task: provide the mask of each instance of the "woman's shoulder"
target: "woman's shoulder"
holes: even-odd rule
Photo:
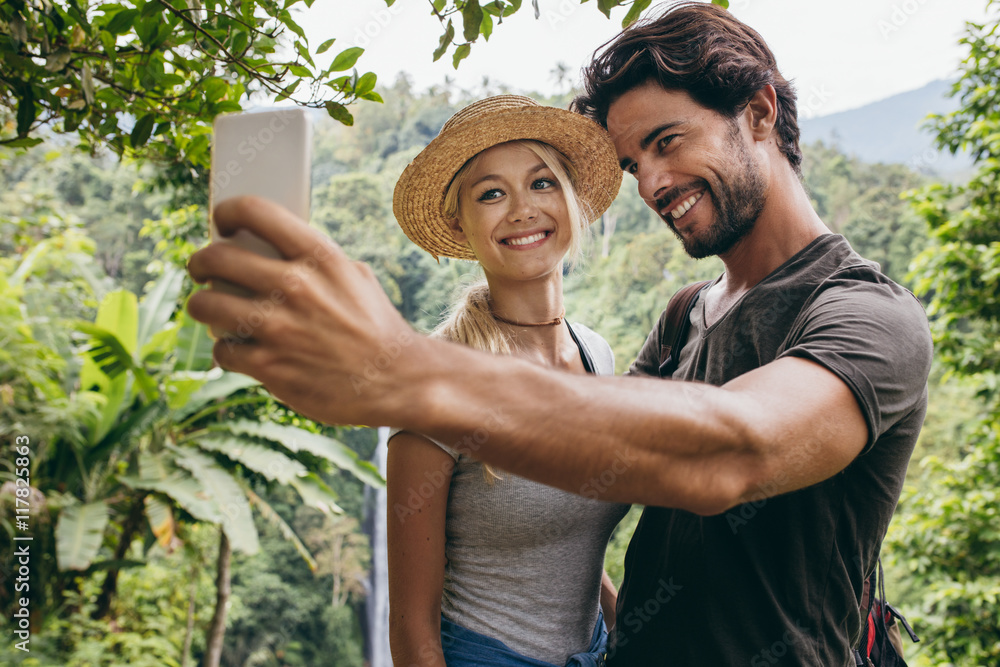
[[[459,459],[460,453],[455,449],[439,441],[422,434],[417,434],[434,444],[452,457],[456,461]],[[402,432],[409,432],[404,429],[395,427],[391,427],[387,439],[387,440],[391,439],[396,435]]]
[[[595,373],[599,375],[613,375],[615,371],[615,359],[613,350],[605,339],[587,326],[577,322],[572,322],[571,327],[581,345],[585,347],[594,365]]]

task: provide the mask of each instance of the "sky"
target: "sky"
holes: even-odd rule
[[[762,35],[775,53],[780,71],[795,83],[799,96],[800,117],[807,118],[850,109],[905,91],[916,89],[933,80],[955,77],[964,51],[957,43],[967,21],[982,21],[986,15],[984,0],[731,0],[730,11]],[[579,73],[597,48],[618,33],[627,8],[615,8],[610,20],[598,11],[595,0],[580,5],[578,0],[539,0],[540,17],[536,20],[528,0],[519,12],[496,27],[488,43],[480,37],[456,72],[448,54],[436,63],[431,59],[443,29],[431,14],[428,0],[397,0],[391,8],[382,0],[317,0],[311,9],[299,18],[313,47],[332,37],[338,39],[326,57],[355,45],[367,49],[357,64],[358,72],[373,71],[382,83],[391,83],[401,71],[408,73],[419,91],[452,79],[461,89],[480,90],[484,76],[517,92],[560,93],[567,88],[557,86],[553,72],[560,63],[568,66],[573,82],[579,82]],[[655,3],[646,13],[657,10]]]

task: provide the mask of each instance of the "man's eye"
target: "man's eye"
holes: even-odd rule
[[[658,146],[661,151],[665,149],[672,141],[672,140],[679,135],[668,135],[658,140]]]

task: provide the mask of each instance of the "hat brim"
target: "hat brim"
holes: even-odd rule
[[[534,140],[546,143],[562,153],[574,167],[577,174],[575,185],[579,199],[585,204],[589,223],[599,217],[613,203],[623,178],[614,146],[607,132],[593,121],[573,112],[547,106],[526,106],[497,112],[485,117],[471,120],[440,134],[408,165],[394,187],[393,212],[402,229],[412,241],[433,255],[470,260],[476,259],[470,248],[456,240],[441,210],[445,194],[456,173],[470,159],[482,151],[497,145],[518,140]]]

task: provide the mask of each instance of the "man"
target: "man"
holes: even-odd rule
[[[228,279],[256,292],[256,302],[206,290],[193,296],[188,309],[198,319],[231,331],[260,311],[252,337],[219,341],[214,352],[221,366],[259,377],[276,396],[310,417],[332,423],[391,424],[468,448],[485,462],[562,489],[648,505],[629,548],[610,665],[848,665],[859,634],[861,583],[874,566],[925,410],[931,347],[924,314],[915,299],[831,234],[813,210],[800,181],[794,95],[759,35],[716,6],[689,2],[617,37],[586,72],[587,92],[575,106],[608,127],[624,170],[636,177],[640,193],[695,256],[720,255],[726,272],[698,296],[674,378],[701,382],[664,381],[641,376],[659,374],[660,324],[651,334],[628,378],[578,378],[418,336],[401,319],[366,266],[350,261],[333,243],[277,207],[253,199],[224,203],[215,212],[223,234],[245,227],[272,241],[288,260],[261,259],[232,247],[208,247],[191,258],[190,273],[198,280]]]

